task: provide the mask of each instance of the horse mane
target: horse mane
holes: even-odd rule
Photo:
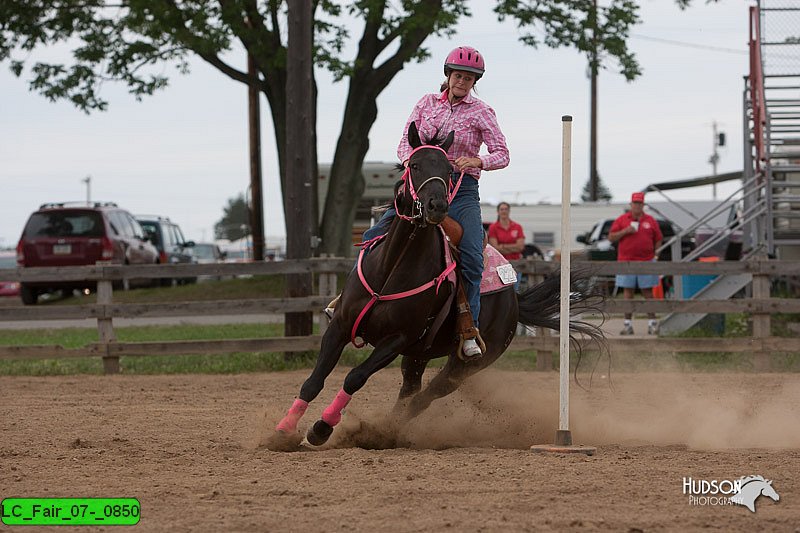
[[[743,486],[753,481],[760,481],[764,482],[769,483],[769,480],[766,480],[763,476],[759,475],[753,475],[749,476],[740,478],[741,485]]]

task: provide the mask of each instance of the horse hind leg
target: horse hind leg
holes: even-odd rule
[[[470,376],[486,368],[496,361],[505,351],[508,344],[498,340],[490,339],[487,351],[480,359],[464,361],[454,353],[450,355],[445,366],[431,381],[426,388],[412,398],[405,413],[405,421],[411,420],[416,417],[429,407],[431,403],[452,393]]]
[[[429,361],[427,360],[403,356],[401,366],[401,372],[403,377],[403,381],[398,396],[397,401],[392,411],[396,413],[401,411],[407,403],[407,399],[416,394],[422,389],[422,377]]]
[[[340,422],[343,411],[350,401],[355,393],[362,388],[370,376],[390,363],[395,359],[403,347],[407,345],[406,335],[398,334],[387,338],[375,348],[368,358],[349,372],[344,381],[343,387],[337,394],[334,400],[323,412],[321,418],[314,423],[308,431],[306,437],[309,443],[315,446],[319,446],[327,442],[332,433],[335,426]]]

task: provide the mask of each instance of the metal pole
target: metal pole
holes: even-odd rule
[[[569,331],[570,317],[570,216],[571,194],[571,151],[572,117],[565,114],[562,118],[562,199],[560,285],[559,363],[559,425],[553,445],[533,445],[529,448],[532,452],[569,453],[582,453],[592,456],[596,450],[594,446],[573,445],[569,424],[569,385],[570,363],[569,345],[570,337]]]
[[[572,441],[569,429],[569,382],[570,364],[569,343],[570,301],[570,214],[571,192],[571,147],[572,117],[566,114],[562,119],[562,203],[561,218],[560,309],[559,355],[560,367],[560,394],[559,427],[556,438],[556,445],[571,445]]]

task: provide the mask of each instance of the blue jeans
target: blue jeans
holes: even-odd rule
[[[466,296],[470,307],[475,327],[479,326],[480,300],[480,285],[483,269],[483,239],[484,235],[481,216],[478,180],[471,176],[465,174],[457,194],[449,208],[449,216],[461,225],[464,231],[459,248],[461,255],[460,266],[465,287]],[[396,213],[393,206],[387,210],[379,221],[375,225],[364,232],[363,239],[368,240],[387,232]],[[457,180],[461,173],[453,173],[453,181]]]

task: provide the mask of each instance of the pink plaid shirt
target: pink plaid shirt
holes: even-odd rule
[[[487,104],[473,96],[471,92],[461,101],[453,105],[449,103],[446,90],[440,94],[429,94],[420,99],[414,108],[406,124],[397,152],[400,161],[407,161],[412,150],[408,142],[407,133],[410,123],[415,121],[422,141],[431,140],[435,137],[445,138],[451,130],[455,130],[455,139],[448,152],[448,157],[452,160],[462,157],[479,157],[482,162],[482,170],[493,170],[506,167],[509,163],[509,153],[504,136],[500,129],[494,110]],[[465,172],[479,179],[481,169],[467,168]],[[486,144],[489,154],[479,155],[480,144]]]

